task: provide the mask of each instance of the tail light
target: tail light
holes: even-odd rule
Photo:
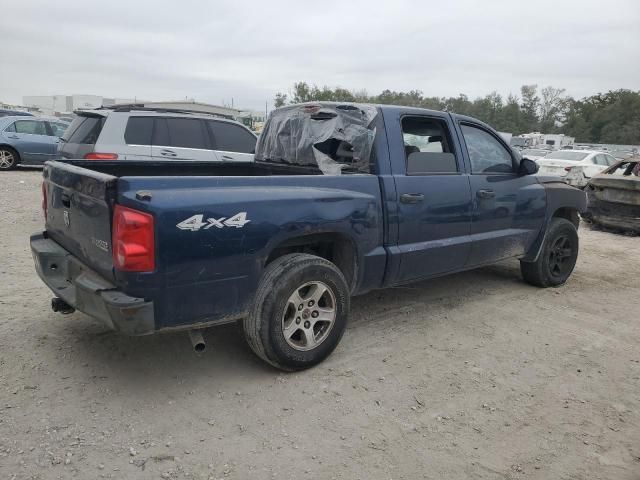
[[[44,181],[43,181],[41,186],[42,194],[42,209],[44,216],[46,222],[47,219],[47,196],[46,185]]]
[[[107,153],[91,152],[86,154],[85,154],[83,158],[89,160],[116,160],[118,159],[118,155],[114,153]]]
[[[115,267],[121,271],[142,272],[153,271],[155,267],[154,219],[152,215],[122,206],[116,205],[113,217],[113,226],[112,239],[113,259]]]

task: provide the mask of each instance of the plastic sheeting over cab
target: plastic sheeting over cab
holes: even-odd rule
[[[374,121],[378,113],[375,106],[359,104],[314,102],[283,107],[272,112],[257,143],[255,157],[256,161],[265,161],[292,165],[316,167],[325,175],[339,175],[343,173],[370,173],[370,160],[375,138]]]

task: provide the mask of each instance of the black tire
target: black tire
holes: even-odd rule
[[[344,277],[340,270],[331,262],[316,256],[296,253],[286,255],[276,259],[266,267],[258,287],[253,305],[248,316],[243,323],[243,329],[249,346],[259,357],[277,368],[288,371],[302,370],[318,364],[331,354],[338,344],[346,328],[350,305],[350,292]],[[317,300],[316,311],[306,306],[315,303],[305,297],[305,287],[319,293],[326,286],[326,292]],[[323,307],[325,312],[330,312],[332,303],[335,318],[332,323],[318,318],[319,312]],[[294,293],[299,293],[304,309],[293,308],[292,300]],[[317,335],[318,344],[306,350],[306,339],[311,338],[311,346],[315,343]],[[294,334],[285,339],[285,330]],[[285,329],[289,315],[292,320]],[[308,332],[313,332],[311,337],[307,337]]]
[[[577,230],[574,224],[565,218],[552,218],[538,259],[534,262],[520,262],[522,276],[527,283],[543,288],[559,286],[565,283],[573,271],[578,257],[579,245]]]
[[[15,168],[20,163],[20,158],[18,152],[12,148],[7,146],[0,146],[0,170],[11,170]],[[8,160],[10,163],[6,164]]]

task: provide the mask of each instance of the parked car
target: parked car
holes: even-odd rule
[[[576,187],[583,188],[587,183],[590,178],[601,172],[616,162],[614,157],[604,152],[591,150],[559,150],[550,153],[543,158],[537,160],[540,175],[551,175],[555,176],[566,177],[567,183]]]
[[[116,108],[107,108],[78,112],[69,129],[63,137],[58,149],[59,158],[67,159],[118,160],[155,160],[159,159],[209,161],[252,161],[256,143],[256,135],[243,125],[237,122],[208,115],[131,106],[121,106]]]
[[[0,117],[0,170],[9,170],[14,168],[18,165],[41,165],[46,161],[55,158],[59,138],[66,129],[67,124],[58,120],[37,117],[15,116]]]
[[[165,330],[190,329],[195,349],[205,346],[197,329],[242,319],[247,342],[258,356],[279,368],[296,371],[319,363],[333,351],[345,331],[352,295],[479,267],[510,258],[519,259],[524,280],[539,287],[560,286],[570,277],[578,255],[578,213],[586,210],[586,195],[561,181],[535,176],[536,164],[515,154],[494,129],[470,117],[409,107],[316,103],[285,107],[272,112],[257,145],[255,162],[156,162],[139,173],[144,161],[110,162],[75,161],[46,163],[43,186],[45,231],[30,237],[37,273],[55,294],[52,306],[63,313],[77,309],[102,320],[107,326],[128,335],[143,335]]]
[[[626,160],[620,161],[600,174],[592,178],[589,182],[586,189],[588,202],[588,210],[582,216],[595,224],[618,229],[640,233],[640,157],[636,157]]]
[[[532,159],[530,160],[536,161],[546,156],[552,152],[550,150],[542,149],[525,149],[520,152],[522,157]]]
[[[11,116],[27,116],[31,117],[34,116],[32,113],[24,111],[17,110],[1,109],[0,110],[0,117]]]

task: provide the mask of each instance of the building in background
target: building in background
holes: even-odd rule
[[[114,102],[114,99],[108,99],[101,96],[93,95],[54,95],[50,96],[27,96],[23,97],[23,103],[26,107],[37,109],[44,115],[57,116],[62,116],[70,114],[75,110],[84,109],[93,109],[102,107],[107,102]],[[133,101],[124,99],[123,103]]]
[[[553,150],[565,148],[569,148],[574,145],[575,138],[561,134],[544,134],[537,131],[512,137],[510,141],[511,146],[515,146],[527,148],[547,148]]]
[[[169,101],[137,102],[147,108],[165,108],[171,110],[182,110],[206,113],[237,121],[254,130],[258,129],[265,122],[265,113],[254,111],[238,109],[231,107],[198,102],[193,99],[184,99],[186,100]]]

